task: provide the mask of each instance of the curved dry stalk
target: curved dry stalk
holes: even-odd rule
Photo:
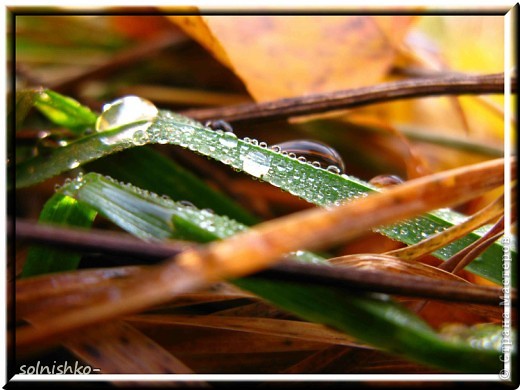
[[[428,96],[474,94],[503,93],[504,89],[504,73],[499,74],[477,75],[448,74],[442,77],[409,79],[372,86],[297,97],[259,103],[244,104],[219,108],[190,110],[181,113],[200,121],[218,118],[231,122],[236,121],[251,121],[283,119],[292,116],[314,114],[333,110],[342,109],[402,99]],[[516,90],[516,77],[511,80],[512,90]]]
[[[125,321],[136,324],[187,325],[195,327],[203,327],[255,333],[314,341],[322,343],[368,348],[370,347],[358,342],[341,332],[332,329],[323,325],[301,321],[284,320],[267,318],[251,317],[218,316],[200,315],[148,315],[143,315],[126,317]]]
[[[391,255],[387,253],[377,254],[379,253],[363,253],[359,254],[352,254],[328,259],[328,262],[336,266],[351,268],[358,270],[375,271],[382,271],[394,274],[403,274],[439,280],[444,280],[464,283],[468,283],[468,281],[449,272],[430,265],[417,262],[410,262]]]
[[[490,204],[475,214],[459,225],[455,225],[445,230],[433,235],[418,243],[410,246],[386,252],[386,254],[405,260],[413,260],[435,251],[464,236],[503,214],[504,207],[503,202],[503,197],[500,197]]]
[[[463,269],[472,261],[477,257],[484,251],[495,241],[500,238],[503,234],[503,227],[500,227],[500,232],[494,235],[490,235],[487,239],[483,240],[468,253],[455,267],[452,272],[456,273]],[[500,222],[503,224],[503,221]]]
[[[162,264],[150,267],[136,276],[117,284],[100,297],[98,302],[87,307],[68,311],[39,324],[38,328],[24,328],[17,330],[16,342],[20,352],[27,352],[36,346],[48,345],[57,341],[66,333],[115,317],[140,311],[169,300],[179,294],[194,290],[221,279],[244,276],[258,271],[278,261],[283,254],[296,250],[323,248],[344,239],[352,238],[372,227],[389,224],[438,208],[461,203],[503,184],[504,159],[498,159],[431,175],[396,186],[384,192],[375,194],[329,209],[312,209],[260,224],[254,228],[222,241],[214,242],[199,250],[189,250]]]
[[[466,266],[488,247],[492,243],[498,239],[499,237],[503,235],[504,223],[504,217],[502,217],[489,231],[470,246],[465,248],[444,263],[439,266],[439,268],[455,273],[462,269]]]
[[[329,261],[336,266],[346,266],[350,268],[378,271],[393,274],[385,278],[383,273],[380,278],[381,284],[385,284],[387,279],[394,280],[398,284],[403,283],[403,290],[399,295],[399,300],[409,301],[411,294],[407,293],[408,286],[411,290],[418,290],[413,280],[404,278],[404,282],[400,282],[399,274],[418,276],[430,279],[422,282],[426,294],[418,295],[419,300],[428,294],[432,295],[440,289],[439,295],[443,294],[445,298],[453,308],[459,308],[464,311],[469,311],[489,320],[501,319],[503,310],[497,305],[501,302],[496,300],[492,303],[482,304],[472,303],[468,300],[464,303],[459,303],[457,296],[474,291],[486,295],[486,291],[494,291],[493,295],[499,299],[502,294],[502,289],[498,287],[493,287],[489,290],[487,286],[474,285],[462,278],[448,271],[432,266],[418,262],[411,262],[384,254],[355,254],[329,259]],[[460,283],[453,293],[443,289],[442,281],[448,281]],[[437,300],[440,296],[430,297]],[[427,301],[421,301],[423,307]],[[516,300],[516,289],[513,294]]]

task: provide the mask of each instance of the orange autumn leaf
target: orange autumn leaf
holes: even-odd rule
[[[140,41],[150,41],[167,32],[175,30],[175,26],[172,26],[165,17],[158,15],[138,15],[134,16],[122,15],[111,15],[108,20],[112,28],[123,36],[131,40]]]
[[[242,79],[252,96],[259,101],[372,85],[381,81],[392,66],[397,54],[395,45],[402,40],[415,18],[406,16],[391,17],[387,16],[170,16],[168,17],[209,50],[217,59],[230,68]]]

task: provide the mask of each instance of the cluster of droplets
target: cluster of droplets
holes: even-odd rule
[[[133,96],[127,96],[105,106],[96,126],[97,132],[103,132],[118,128],[123,128],[110,136],[103,138],[104,142],[123,148],[129,143],[136,145],[142,145],[146,143],[174,144],[221,161],[237,170],[244,171],[254,178],[266,181],[304,199],[326,206],[335,205],[347,200],[365,196],[367,185],[353,186],[342,180],[335,180],[323,174],[324,171],[336,175],[341,175],[344,169],[344,164],[339,154],[329,146],[317,141],[305,140],[296,140],[278,144],[270,147],[266,143],[247,137],[240,141],[226,122],[218,121],[207,123],[208,127],[204,127],[198,122],[184,116],[166,111],[160,111],[149,101]],[[298,164],[289,164],[279,156],[289,157]],[[299,164],[311,166],[320,170],[301,169]]]
[[[443,226],[438,223],[436,223],[425,217],[415,217],[399,222],[399,224],[377,228],[375,230],[382,233],[387,236],[398,240],[407,244],[414,244],[418,242],[418,239],[425,239],[446,229],[449,226]]]
[[[211,209],[206,208],[204,209],[199,209],[189,201],[180,201],[175,203],[176,211],[176,215],[180,216],[191,223],[196,225],[202,229],[214,234],[217,237],[221,239],[224,238],[229,237],[239,232],[247,229],[246,225],[241,224],[236,221],[225,216],[218,215]]]
[[[469,326],[458,324],[452,324],[443,326],[440,330],[440,335],[445,339],[455,342],[460,342],[471,346],[478,349],[493,350],[499,351],[502,347],[503,335],[503,330],[501,326],[494,324],[485,323]],[[513,337],[517,337],[516,336],[513,332]]]
[[[62,185],[56,183],[54,187],[55,192],[60,192],[67,195],[72,195],[78,192],[85,183],[85,177],[90,175],[84,175],[83,172],[79,172],[75,178],[66,178]]]
[[[153,210],[147,207],[146,211],[156,216],[160,216],[166,220],[172,229],[182,230],[183,226],[174,226],[172,220],[173,215],[183,218],[191,224],[195,224],[200,228],[215,234],[218,238],[225,238],[245,229],[245,226],[225,216],[221,216],[214,213],[213,209],[199,209],[192,203],[186,200],[174,201],[166,195],[161,195],[135,186],[129,183],[121,182],[105,175],[104,179],[131,192],[140,197],[161,207],[161,210]]]

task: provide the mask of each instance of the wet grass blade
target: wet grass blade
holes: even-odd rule
[[[82,105],[74,99],[68,97],[47,89],[39,91],[35,96],[34,106],[52,122],[58,125],[69,129],[79,134],[88,127],[93,127],[98,116],[87,107]]]
[[[185,200],[190,202],[200,209],[208,208],[221,215],[225,215],[247,225],[252,225],[258,222],[258,219],[225,195],[213,189],[192,173],[156,151],[147,147],[142,147],[127,150],[90,163],[85,167],[89,170],[104,174],[124,182],[131,183],[138,187],[169,197],[174,200]]]
[[[339,174],[336,167],[324,169],[288,156],[255,140],[240,140],[232,133],[212,130],[189,118],[167,111],[160,111],[156,119],[152,122],[145,123],[141,122],[129,123],[113,129],[82,138],[62,148],[58,148],[48,157],[38,157],[22,162],[17,168],[17,187],[29,186],[66,170],[122,150],[153,143],[166,144],[175,144],[212,158],[280,188],[319,206],[332,206],[361,197],[378,190],[367,183],[346,174]],[[388,237],[412,246],[430,236],[453,226],[463,221],[464,217],[446,208],[390,226],[375,229]],[[502,283],[502,270],[499,260],[503,253],[503,246],[497,241],[486,250],[482,255],[469,265],[467,269],[496,283]],[[485,228],[473,232],[434,252],[434,256],[445,260],[477,240],[485,233]],[[516,258],[516,249],[514,248],[512,257]]]

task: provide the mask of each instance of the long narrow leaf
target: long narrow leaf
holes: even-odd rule
[[[317,205],[324,206],[336,205],[365,195],[378,189],[354,177],[337,173],[337,168],[318,168],[311,163],[292,158],[255,140],[240,140],[234,134],[214,131],[189,118],[167,111],[161,111],[153,122],[138,122],[123,124],[112,129],[85,137],[53,152],[49,158],[38,157],[25,161],[17,167],[17,186],[22,187],[31,185],[71,168],[121,150],[151,143],[168,143],[178,145],[218,160],[225,164],[265,181]],[[410,245],[461,222],[465,217],[448,209],[443,209],[387,227],[377,229],[384,235]],[[503,246],[497,241],[478,258],[467,267],[470,271],[497,283],[502,282],[502,268],[499,260],[503,253]],[[485,233],[486,229],[479,229],[441,249],[432,254],[439,258],[445,260],[474,242]],[[516,259],[516,249],[512,248],[513,256]]]
[[[139,187],[159,194],[166,195],[175,200],[185,200],[191,202],[199,208],[208,208],[219,214],[227,216],[247,225],[251,225],[258,222],[258,219],[236,203],[221,193],[213,189],[192,173],[156,151],[147,147],[142,147],[127,150],[87,164],[87,169],[110,176],[118,180],[134,184]]]

